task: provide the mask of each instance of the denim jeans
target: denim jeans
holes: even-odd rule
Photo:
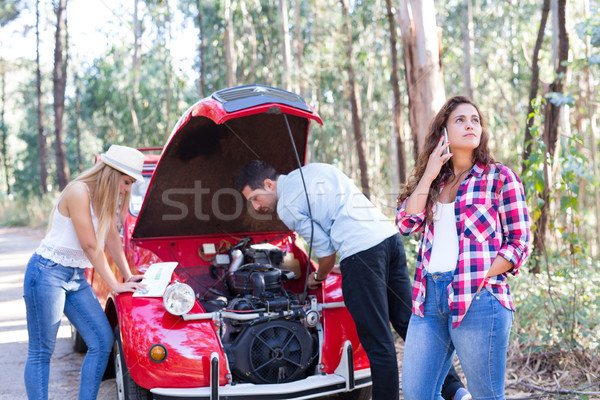
[[[342,274],[342,289],[345,303],[356,325],[358,336],[370,362],[373,400],[393,400],[399,398],[399,375],[394,340],[390,327],[390,322],[400,336],[405,337],[411,312],[412,294],[412,287],[407,268],[405,254],[400,235],[396,234],[377,245],[371,248],[348,257],[341,261],[340,266]]]
[[[114,336],[110,325],[99,302],[85,277],[85,269],[67,267],[34,254],[29,261],[24,280],[24,299],[26,304],[27,326],[29,337],[28,357],[25,369],[25,382],[28,398],[34,400],[47,399],[50,360],[55,347],[57,334],[63,312],[79,332],[86,343],[88,351],[82,364],[79,399],[95,399],[111,352]]]
[[[475,297],[465,317],[457,328],[452,329],[451,314],[447,298],[447,287],[452,281],[454,272],[427,274],[426,298],[424,305],[424,317],[412,315],[409,324],[404,354],[402,377],[404,396],[406,400],[440,400],[441,385],[456,353],[458,356],[467,380],[468,389],[474,400],[505,399],[504,387],[508,341],[513,319],[513,312],[504,307],[491,293],[484,289]]]

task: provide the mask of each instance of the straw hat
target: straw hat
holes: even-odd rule
[[[142,171],[144,162],[144,157],[142,153],[136,149],[129,147],[117,145],[111,145],[107,152],[100,156],[101,161],[113,168],[133,178],[137,181],[144,182],[144,179],[142,175]]]

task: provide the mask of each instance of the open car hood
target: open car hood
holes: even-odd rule
[[[320,117],[301,97],[289,92],[261,85],[248,85],[219,91],[195,104],[185,112],[172,131],[153,175],[134,229],[133,238],[147,238],[233,234],[257,232],[286,231],[290,230],[274,215],[258,215],[234,185],[237,174],[244,165],[255,159],[267,162],[280,173],[285,174],[298,167],[294,148],[288,132],[288,124],[300,159],[304,163],[310,122],[314,120],[322,124]]]

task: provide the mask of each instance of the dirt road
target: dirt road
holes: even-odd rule
[[[43,233],[19,228],[0,228],[0,352],[3,356],[0,360],[0,400],[14,400],[27,399],[23,376],[27,354],[28,338],[26,323],[25,305],[22,296],[23,277],[28,259],[39,243]],[[79,371],[84,355],[72,352],[70,340],[70,326],[67,320],[63,317],[54,354],[52,358],[49,386],[49,399],[77,399],[79,383]],[[102,382],[98,399],[107,400],[117,398],[114,379]]]

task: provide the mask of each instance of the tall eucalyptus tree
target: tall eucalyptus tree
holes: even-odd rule
[[[473,88],[473,66],[474,44],[473,23],[472,0],[465,0],[466,22],[463,33],[464,51],[464,71],[465,93],[472,100],[474,91]]]
[[[64,189],[70,180],[70,172],[66,156],[66,150],[64,142],[64,121],[65,99],[65,93],[67,78],[68,44],[67,37],[68,37],[66,16],[67,0],[59,0],[55,3],[56,21],[53,80],[54,84],[53,94],[54,98],[55,138],[55,148],[57,172],[57,181],[60,191]]]
[[[131,89],[128,104],[131,115],[131,119],[132,123],[131,130],[128,130],[127,141],[128,146],[133,144],[133,138],[139,137],[140,131],[139,122],[136,109],[137,103],[137,96],[139,89],[139,61],[138,63],[140,44],[140,37],[141,33],[140,24],[138,13],[139,0],[133,0],[134,4],[133,21],[133,31],[134,41],[131,66]]]
[[[225,57],[226,73],[226,82],[228,88],[236,85],[236,59],[235,55],[234,32],[232,2],[232,0],[225,0],[224,12],[224,16],[223,16],[225,28],[224,37]]]
[[[198,29],[199,33],[198,38],[198,68],[199,72],[198,85],[199,94],[201,98],[205,98],[205,49],[207,40],[206,39],[204,29],[202,2],[201,0],[196,0],[196,5],[197,11],[196,22]]]
[[[345,69],[348,76],[347,88],[350,99],[351,109],[352,123],[359,164],[361,181],[361,188],[364,195],[369,199],[371,195],[367,161],[366,148],[362,127],[362,112],[360,106],[360,98],[357,87],[356,79],[356,75],[353,64],[353,41],[348,6],[345,0],[340,0],[343,17],[343,30],[346,41],[345,45],[346,51]]]
[[[526,125],[524,135],[524,140],[522,160],[522,174],[525,169],[525,163],[531,154],[532,142],[531,128],[534,122],[533,118],[530,118],[534,111],[533,104],[534,99],[538,96],[539,86],[539,75],[540,71],[539,62],[539,55],[542,47],[547,20],[550,9],[550,0],[543,0],[542,12],[536,41],[531,62],[531,79],[528,106],[526,120]]]
[[[46,163],[46,140],[45,129],[43,121],[43,109],[41,72],[40,57],[40,32],[39,27],[40,23],[39,0],[36,0],[36,78],[37,100],[37,114],[38,136],[38,152],[40,176],[40,187],[43,194],[47,193],[48,189],[47,179],[48,175]]]
[[[280,21],[279,21],[281,36],[281,48],[282,62],[281,66],[282,80],[282,85],[285,90],[291,90],[291,75],[292,71],[291,64],[292,63],[291,56],[290,41],[288,7],[287,6],[288,0],[279,0],[279,13]]]
[[[566,0],[551,0],[557,3],[552,7],[554,14],[553,34],[556,38],[557,47],[554,52],[553,62],[554,72],[554,79],[549,88],[549,93],[555,93],[562,94],[565,84],[569,47],[569,39],[566,26]],[[549,169],[548,162],[544,162],[544,174],[545,186],[541,198],[543,202],[538,220],[536,222],[536,227],[533,244],[536,251],[546,252],[546,234],[548,226],[550,203],[550,191],[552,183],[551,171]],[[558,144],[559,135],[560,115],[561,109],[565,106],[561,104],[556,104],[552,101],[547,101],[544,110],[544,119],[543,138],[547,154],[550,158],[554,157]],[[537,271],[537,266],[533,269]]]
[[[393,104],[394,126],[393,128],[396,145],[396,153],[399,184],[406,182],[406,172],[405,145],[402,130],[402,99],[400,93],[398,71],[399,71],[397,51],[396,25],[394,17],[394,10],[391,0],[386,0],[386,6],[390,36],[391,76],[391,82],[393,93]]]
[[[438,27],[436,21],[434,0],[399,0],[399,24],[402,34],[402,41],[404,53],[405,72],[409,99],[409,119],[414,145],[413,152],[416,160],[422,148],[429,124],[435,114],[443,104],[445,100],[445,93],[441,59],[441,46]]]
[[[8,131],[5,116],[6,92],[6,62],[0,59],[0,103],[1,101],[0,110],[0,154],[2,158],[2,163],[6,185],[6,194],[10,195],[12,191],[10,179],[8,153]]]

